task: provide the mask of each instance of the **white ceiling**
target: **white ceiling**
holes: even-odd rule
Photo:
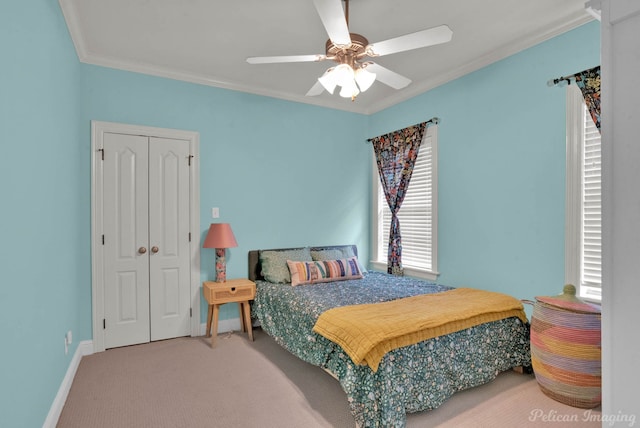
[[[397,91],[379,82],[353,101],[325,92],[315,97],[304,96],[333,61],[252,65],[246,62],[246,57],[261,56],[323,54],[327,35],[311,0],[59,0],[80,60],[87,63],[159,76],[366,114],[374,113],[569,30],[593,19],[585,10],[584,0],[350,0],[349,31],[361,34],[373,43],[447,23],[453,32],[452,42],[376,58],[377,63],[412,80],[410,86]]]

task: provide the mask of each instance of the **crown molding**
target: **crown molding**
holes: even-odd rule
[[[587,23],[593,21],[594,17],[584,12],[576,14],[570,21],[549,28],[545,31],[519,40],[519,41],[505,45],[501,48],[467,63],[460,67],[438,76],[432,79],[427,80],[420,84],[411,85],[405,90],[395,96],[389,97],[384,100],[368,107],[371,107],[364,114],[373,114],[431,90],[511,56]]]
[[[378,102],[368,104],[348,102],[341,98],[336,102],[337,98],[308,97],[303,94],[293,94],[261,88],[257,86],[240,84],[210,75],[196,74],[173,68],[161,67],[155,65],[132,61],[126,61],[93,53],[87,45],[77,14],[70,0],[58,0],[79,59],[83,63],[187,82],[294,102],[367,115],[374,114],[410,99],[510,56],[586,23],[594,19],[586,10],[577,13],[569,20],[550,27],[541,33],[537,33],[513,42],[465,64],[444,74],[439,75],[420,84],[413,84]]]

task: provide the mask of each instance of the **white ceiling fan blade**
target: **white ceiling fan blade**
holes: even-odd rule
[[[247,62],[251,64],[260,64],[279,63],[302,62],[317,62],[322,61],[326,59],[326,55],[315,54],[317,55],[306,55],[284,56],[257,57],[251,57],[246,59]]]
[[[331,41],[336,45],[347,45],[351,44],[351,40],[347,23],[342,5],[342,0],[314,0],[314,4],[322,22]]]
[[[434,45],[444,43],[450,41],[452,37],[452,30],[446,25],[435,27],[395,38],[371,44],[366,49],[376,56],[381,56],[405,51]]]
[[[306,94],[306,96],[316,96],[321,94],[324,90],[324,88],[322,84],[318,81],[316,81],[316,82]]]
[[[368,63],[366,70],[376,74],[376,79],[382,83],[387,85],[395,89],[401,89],[407,86],[411,83],[411,80],[401,75],[390,70],[375,63]]]

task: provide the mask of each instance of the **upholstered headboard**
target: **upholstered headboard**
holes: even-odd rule
[[[299,249],[304,247],[298,247],[296,248],[283,248],[277,249],[255,250],[250,250],[248,254],[248,279],[254,281],[263,279],[261,266],[260,265],[260,251],[279,251]],[[351,248],[355,256],[357,256],[357,245],[335,245],[333,246],[324,246],[310,247],[310,250],[315,251],[331,249],[338,249]]]

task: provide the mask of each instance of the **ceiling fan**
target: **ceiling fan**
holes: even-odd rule
[[[325,90],[332,94],[337,86],[341,87],[340,96],[354,100],[359,93],[365,91],[377,80],[395,89],[401,89],[410,84],[411,80],[367,59],[448,42],[452,37],[452,31],[446,24],[402,36],[370,44],[364,36],[349,32],[348,24],[349,10],[349,0],[344,0],[346,9],[342,9],[342,0],[313,0],[315,7],[330,39],[326,42],[325,54],[284,56],[254,57],[247,58],[247,62],[251,64],[285,63],[290,62],[317,62],[327,60],[334,60],[338,65],[330,68],[324,73],[306,94],[308,96],[318,96]]]

